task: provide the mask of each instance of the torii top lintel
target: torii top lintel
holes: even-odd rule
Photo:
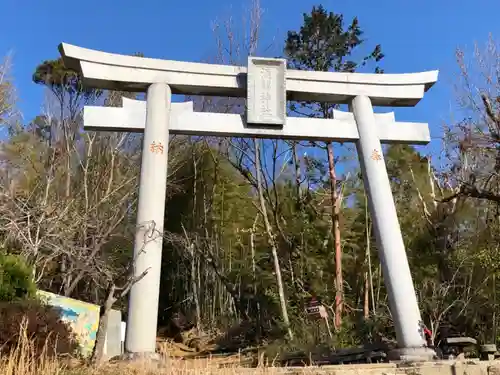
[[[245,67],[155,59],[108,53],[84,48],[64,43],[60,43],[59,49],[66,66],[82,73],[86,85],[95,88],[142,92],[152,83],[165,82],[169,84],[174,94],[218,96],[246,97],[246,78],[247,68]],[[286,70],[286,88],[288,100],[314,100],[341,104],[347,103],[355,96],[362,95],[369,96],[374,106],[415,106],[438,79],[438,70],[418,73],[400,74],[381,74],[322,72]]]

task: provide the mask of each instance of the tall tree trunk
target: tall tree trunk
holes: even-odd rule
[[[262,182],[262,174],[260,156],[260,139],[254,139],[255,147],[255,161],[257,185],[260,207],[261,213],[263,217],[269,244],[271,248],[273,258],[278,290],[282,313],[282,319],[287,328],[288,335],[290,339],[293,339],[293,333],[291,329],[287,309],[282,278],[281,269],[277,252],[277,247],[270,223],[268,218],[266,205],[265,203]]]
[[[196,328],[198,336],[201,332],[201,312],[199,298],[199,294],[197,282],[196,269],[196,258],[194,246],[195,246],[193,242],[189,246],[191,257],[191,284],[196,314]]]
[[[195,306],[196,316],[196,328],[198,336],[201,332],[201,313],[199,297],[199,291],[197,282],[196,267],[196,258],[194,244],[192,241],[189,245],[189,249],[191,254],[191,285],[194,302]],[[198,192],[197,188],[198,184],[198,174],[197,161],[196,144],[193,144],[192,138],[190,139],[192,150],[193,172],[193,199],[192,222],[192,230],[198,231],[198,222],[197,218],[198,206],[197,196]]]
[[[335,259],[335,286],[336,290],[335,307],[335,328],[339,329],[342,323],[343,301],[343,287],[342,264],[342,259],[341,238],[339,222],[340,206],[340,202],[338,198],[337,183],[334,158],[333,146],[330,141],[327,145],[328,160],[330,183],[330,190],[332,209],[331,208],[332,234],[334,239]]]
[[[368,269],[369,283],[371,297],[373,316],[376,312],[376,306],[375,301],[373,279],[371,257],[371,234],[372,224],[370,220],[368,206],[368,201],[367,196],[365,191],[365,218],[366,240],[366,256]]]
[[[363,311],[363,316],[365,320],[369,320],[369,284],[368,273],[366,270],[364,273],[364,292]]]

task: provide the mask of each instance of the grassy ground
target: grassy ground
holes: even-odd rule
[[[61,358],[57,359],[42,355],[37,357],[34,353],[33,347],[27,339],[21,339],[17,348],[10,353],[0,353],[0,375],[7,375],[153,375],[157,374],[174,375],[206,375],[210,374],[225,375],[235,374],[240,366],[236,362],[221,368],[221,361],[214,359],[176,360],[164,355],[165,361],[158,365],[137,362],[131,363],[116,362],[105,364],[96,368],[85,364],[73,358]],[[265,373],[269,375],[273,375],[272,367],[263,367],[259,369],[252,369],[250,373]]]
[[[337,368],[326,368],[310,367],[287,369],[269,366],[243,369],[238,363],[221,367],[220,361],[212,359],[186,360],[178,360],[165,357],[165,361],[158,365],[136,362],[127,364],[123,362],[107,363],[99,367],[89,366],[74,359],[55,359],[42,355],[37,358],[34,354],[31,345],[25,341],[20,344],[17,348],[8,355],[0,356],[0,375],[161,375],[269,375],[285,375],[284,371],[289,370],[288,375],[327,375],[331,374],[368,375],[393,373],[413,375],[421,373],[412,366],[396,369],[395,364],[364,365],[366,366],[354,365],[341,366]],[[490,372],[488,363],[481,362],[486,365],[481,367],[478,363],[458,364],[460,372],[449,364],[436,367],[429,366],[424,373],[437,375],[458,374],[482,375]],[[362,367],[379,367],[375,368],[360,368]]]
[[[183,361],[166,359],[164,363],[154,366],[151,364],[138,362],[130,363],[124,363],[118,362],[112,363],[108,363],[98,367],[89,366],[80,362],[74,360],[60,359],[51,359],[46,357],[34,358],[26,348],[20,348],[8,356],[0,359],[0,374],[3,375],[107,375],[150,375],[157,374],[176,375],[187,374],[198,375],[216,373],[222,375],[234,374],[235,367],[219,369],[217,365],[211,365],[210,361]]]

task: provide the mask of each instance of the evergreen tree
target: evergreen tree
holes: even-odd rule
[[[373,61],[377,63],[384,58],[379,44],[373,50],[359,61],[355,60],[355,54],[364,45],[363,32],[356,17],[346,27],[343,15],[327,11],[323,6],[313,6],[311,14],[303,13],[303,24],[298,32],[289,30],[285,44],[285,52],[291,68],[302,70],[348,72],[354,72],[366,66],[368,62]],[[342,268],[342,259],[340,217],[341,213],[342,195],[337,174],[335,168],[335,157],[332,143],[328,142],[322,147],[326,150],[328,163],[331,212],[333,252],[335,253],[335,277],[334,281],[336,292],[335,327],[340,328],[343,308],[343,290],[344,284]],[[291,103],[290,109],[298,114],[311,117],[332,118],[332,111],[335,106],[330,103],[306,101],[308,102]],[[381,70],[377,65],[375,71],[381,74]]]

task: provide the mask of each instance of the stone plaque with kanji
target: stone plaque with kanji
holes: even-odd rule
[[[270,125],[281,126],[285,125],[286,113],[286,60],[282,59],[272,59],[249,57],[248,61],[247,84],[247,123],[258,125]]]

